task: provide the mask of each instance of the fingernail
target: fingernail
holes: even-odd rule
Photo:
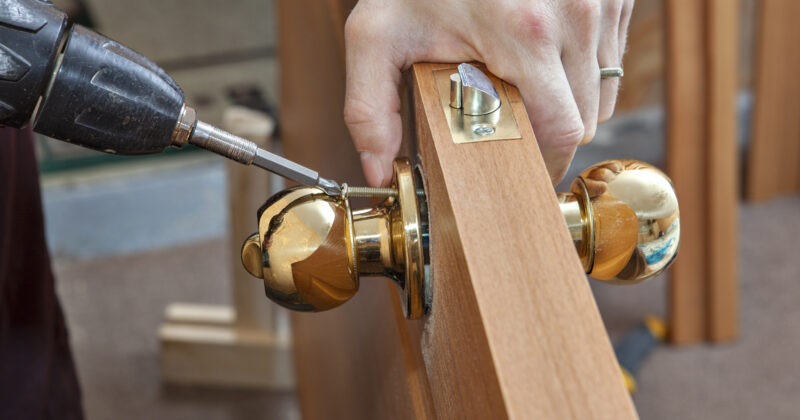
[[[383,183],[384,175],[382,165],[377,156],[370,152],[365,151],[360,153],[360,156],[363,170],[367,183],[371,186],[379,186]]]

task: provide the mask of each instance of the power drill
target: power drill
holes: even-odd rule
[[[183,91],[165,72],[150,60],[117,42],[77,24],[67,31],[67,17],[48,0],[0,0],[0,125],[22,128],[32,121],[34,132],[102,152],[123,155],[138,155],[158,153],[171,146],[179,148],[191,144],[244,164],[257,166],[303,184],[318,187],[330,195],[338,195],[341,191],[339,183],[320,177],[317,172],[259,148],[253,143],[198,120],[195,110],[185,104]]]

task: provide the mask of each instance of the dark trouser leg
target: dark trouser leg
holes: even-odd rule
[[[82,419],[81,397],[70,349],[64,318],[55,292],[53,276],[45,240],[37,167],[31,131],[0,128],[0,419],[50,418],[67,419]]]

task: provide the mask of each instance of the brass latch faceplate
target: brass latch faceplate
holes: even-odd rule
[[[476,67],[469,64],[462,64],[455,68],[449,68],[434,70],[434,78],[439,94],[441,106],[448,124],[454,143],[458,144],[487,141],[521,139],[521,135],[503,82],[493,76],[487,76]],[[482,92],[479,86],[470,86],[470,82],[475,79],[493,85],[494,89],[489,88],[490,92]],[[483,113],[477,110],[481,109],[484,101],[492,103],[485,109],[493,111]],[[499,107],[494,105],[499,101]],[[469,115],[478,113],[482,115]]]

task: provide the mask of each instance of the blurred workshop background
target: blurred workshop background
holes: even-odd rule
[[[255,226],[255,206],[240,210],[230,203],[245,194],[254,202],[263,201],[281,185],[279,180],[268,181],[271,188],[238,190],[231,178],[231,165],[200,149],[174,150],[158,156],[130,158],[101,154],[44,138],[37,139],[48,242],[55,265],[58,289],[65,309],[84,395],[88,419],[190,418],[194,419],[301,418],[289,370],[265,384],[233,380],[214,385],[176,367],[171,381],[162,374],[162,342],[165,322],[196,310],[208,314],[209,324],[231,322],[231,308],[241,304],[233,278],[239,262],[233,258],[241,243],[230,239],[234,226]],[[795,356],[800,349],[800,293],[797,283],[800,265],[793,248],[800,233],[798,187],[760,194],[744,188],[740,210],[739,337],[715,344],[657,347],[636,373],[638,388],[633,399],[643,419],[796,418],[800,385],[800,367]],[[134,49],[161,65],[181,86],[203,120],[232,130],[236,120],[255,129],[272,150],[280,151],[280,128],[274,124],[280,112],[280,97],[278,25],[305,25],[301,22],[277,22],[275,0],[53,0],[76,20]],[[567,180],[589,165],[608,158],[629,157],[664,166],[666,29],[665,0],[637,0],[632,20],[623,82],[615,118],[599,128],[595,142],[580,149]],[[765,48],[769,16],[763,6],[771,0],[730,0],[739,13],[739,143],[743,185],[747,187],[751,147],[751,118],[758,103],[756,70],[770,73],[761,63],[776,54],[785,58],[787,80],[800,70],[799,54]],[[667,319],[667,281],[661,278],[633,288],[612,288],[596,282],[591,283],[612,341],[617,342],[648,313]],[[784,100],[771,108],[796,112],[786,121],[793,136],[784,136],[795,166],[800,160],[800,101]],[[270,334],[283,337],[289,334],[285,314],[267,308]],[[796,82],[769,95],[800,98]],[[798,30],[788,27],[783,37],[797,41]],[[164,312],[177,301],[206,306],[172,306],[173,313]],[[266,304],[255,279],[253,295]],[[774,1],[791,10],[791,1]],[[264,308],[249,309],[257,317]],[[784,49],[797,48],[784,41]]]

